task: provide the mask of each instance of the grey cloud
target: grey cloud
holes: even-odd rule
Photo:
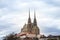
[[[2,13],[1,13],[3,15],[6,14],[7,17],[9,16],[7,16],[8,14],[11,14],[11,15],[14,14],[15,15],[15,12],[19,12],[19,13],[16,13],[16,14],[19,14],[20,13],[21,14],[21,12],[23,12],[23,10],[30,8],[33,9],[33,8],[40,8],[39,4],[38,5],[37,4],[36,5],[34,4],[33,5],[31,4],[32,0],[26,0],[26,1],[23,0],[5,0],[4,2],[0,3],[0,9],[2,9]],[[3,31],[5,30],[6,32],[5,32],[7,34],[7,33],[13,32],[13,31],[17,31],[11,27],[14,27],[14,24],[6,22],[9,18],[7,19],[6,18],[2,21],[0,20],[0,31],[2,32]],[[50,11],[44,14],[48,17],[48,16],[52,18],[53,17],[53,18],[58,18],[59,19],[60,18],[60,11],[59,11],[60,9],[53,12]],[[46,33],[52,33],[52,32],[60,33],[60,30],[56,29],[56,28],[53,28],[53,25],[52,28],[49,28],[49,27],[43,27],[44,30],[42,31]],[[20,8],[18,8],[16,7],[16,8],[14,8],[15,6],[14,6],[16,4],[17,1],[24,3],[23,2],[26,2],[29,3],[26,7],[25,6],[23,6],[22,7],[20,6]],[[47,3],[49,6],[50,4],[55,4],[52,1],[49,2],[49,1],[46,0]],[[3,8],[6,8],[6,9],[3,9]],[[36,2],[37,0],[35,0]],[[55,27],[57,27],[56,25]],[[6,31],[8,29],[8,31]],[[49,4],[49,3],[51,3]],[[6,10],[6,9],[8,9]],[[44,26],[46,26],[44,25]],[[6,28],[8,28],[6,29]],[[39,1],[39,0],[38,1]],[[1,2],[1,1],[0,2]],[[43,1],[44,2],[44,1]],[[39,7],[38,6],[39,6]],[[6,19],[6,20],[5,20]],[[43,24],[42,24],[43,25]],[[42,27],[42,26],[41,26]],[[2,34],[3,35],[3,34]]]
[[[58,0],[42,0],[40,1],[45,1],[45,2],[54,6],[60,6],[60,1]]]
[[[59,12],[60,8],[59,10],[52,12],[51,12],[44,15],[49,16],[55,19],[60,19],[60,10]]]
[[[47,34],[45,35],[50,35],[48,34],[55,35],[60,35],[60,30],[56,28],[50,27],[42,27],[44,28],[40,31]],[[54,27],[55,27],[55,26],[54,25]],[[57,27],[57,26],[56,25],[56,27]]]

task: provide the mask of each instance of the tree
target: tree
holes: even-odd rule
[[[15,36],[17,35],[13,33],[11,34],[10,34],[7,36],[2,39],[4,40],[17,40],[19,38]]]

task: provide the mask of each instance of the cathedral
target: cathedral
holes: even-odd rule
[[[29,11],[29,16],[27,24],[25,24],[21,30],[21,33],[32,34],[38,35],[40,32],[38,27],[36,18],[35,11],[34,12],[34,18],[33,22],[31,22],[30,13],[30,9]]]

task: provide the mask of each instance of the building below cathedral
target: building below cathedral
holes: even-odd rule
[[[34,19],[32,23],[31,21],[30,14],[30,10],[29,13],[29,15],[27,24],[24,24],[23,28],[22,28],[20,33],[16,35],[18,36],[16,37],[20,37],[21,39],[19,40],[60,40],[60,36],[54,36],[50,35],[46,37],[45,35],[41,35],[40,33],[40,29],[38,27],[36,18],[35,11],[34,12]]]

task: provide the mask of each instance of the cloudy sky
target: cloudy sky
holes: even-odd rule
[[[25,23],[27,23],[29,11],[29,7],[30,9],[31,17],[33,23],[34,13],[34,8],[36,12],[36,15],[38,26],[40,29],[41,34],[49,35],[50,34],[55,35],[59,35],[60,33],[60,0],[0,0],[0,38],[10,33],[15,32],[17,33],[21,31],[21,29]]]

